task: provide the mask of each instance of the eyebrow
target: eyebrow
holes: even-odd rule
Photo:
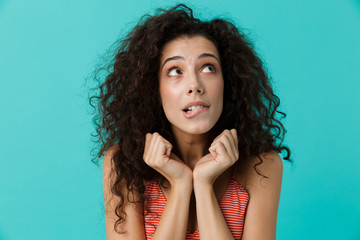
[[[174,60],[185,60],[184,57],[180,56],[172,56],[174,57],[167,58],[162,65],[161,69],[163,69],[164,65],[169,61]],[[205,53],[201,54],[199,57],[198,55],[198,59],[204,58],[206,57],[210,57],[215,58],[218,62],[220,65],[220,62],[218,58],[214,55],[210,53]]]

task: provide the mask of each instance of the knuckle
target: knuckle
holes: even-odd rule
[[[160,142],[159,145],[159,151],[164,151],[165,147],[166,148],[164,143]]]

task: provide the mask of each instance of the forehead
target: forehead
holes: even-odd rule
[[[218,57],[218,52],[216,47],[213,42],[202,36],[193,36],[191,37],[185,36],[183,37],[179,37],[165,44],[162,51],[161,58],[161,63],[167,58],[173,56],[189,56],[193,55],[197,56],[205,52],[207,53],[211,53]]]

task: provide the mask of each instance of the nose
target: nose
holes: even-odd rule
[[[187,91],[187,95],[195,94],[197,93],[201,95],[204,93],[204,89],[201,84],[199,77],[195,74],[191,76],[189,76],[189,83],[186,93]]]

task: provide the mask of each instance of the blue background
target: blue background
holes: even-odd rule
[[[7,240],[28,239],[105,239],[105,225],[102,192],[102,168],[92,163],[90,152],[93,146],[90,135],[93,131],[87,96],[88,86],[84,83],[108,48],[146,13],[153,13],[156,8],[172,6],[176,2],[135,0],[131,1],[59,0],[50,1],[40,0],[6,0],[0,2],[0,238]],[[284,162],[284,172],[277,226],[277,239],[360,239],[360,48],[360,1],[351,0],[335,1],[323,0],[315,1],[221,0],[191,1],[196,16],[203,18],[220,17],[231,18],[250,35],[271,74],[275,91],[281,100],[280,109],[289,116],[283,121],[287,129],[286,144],[292,149],[294,165]]]

